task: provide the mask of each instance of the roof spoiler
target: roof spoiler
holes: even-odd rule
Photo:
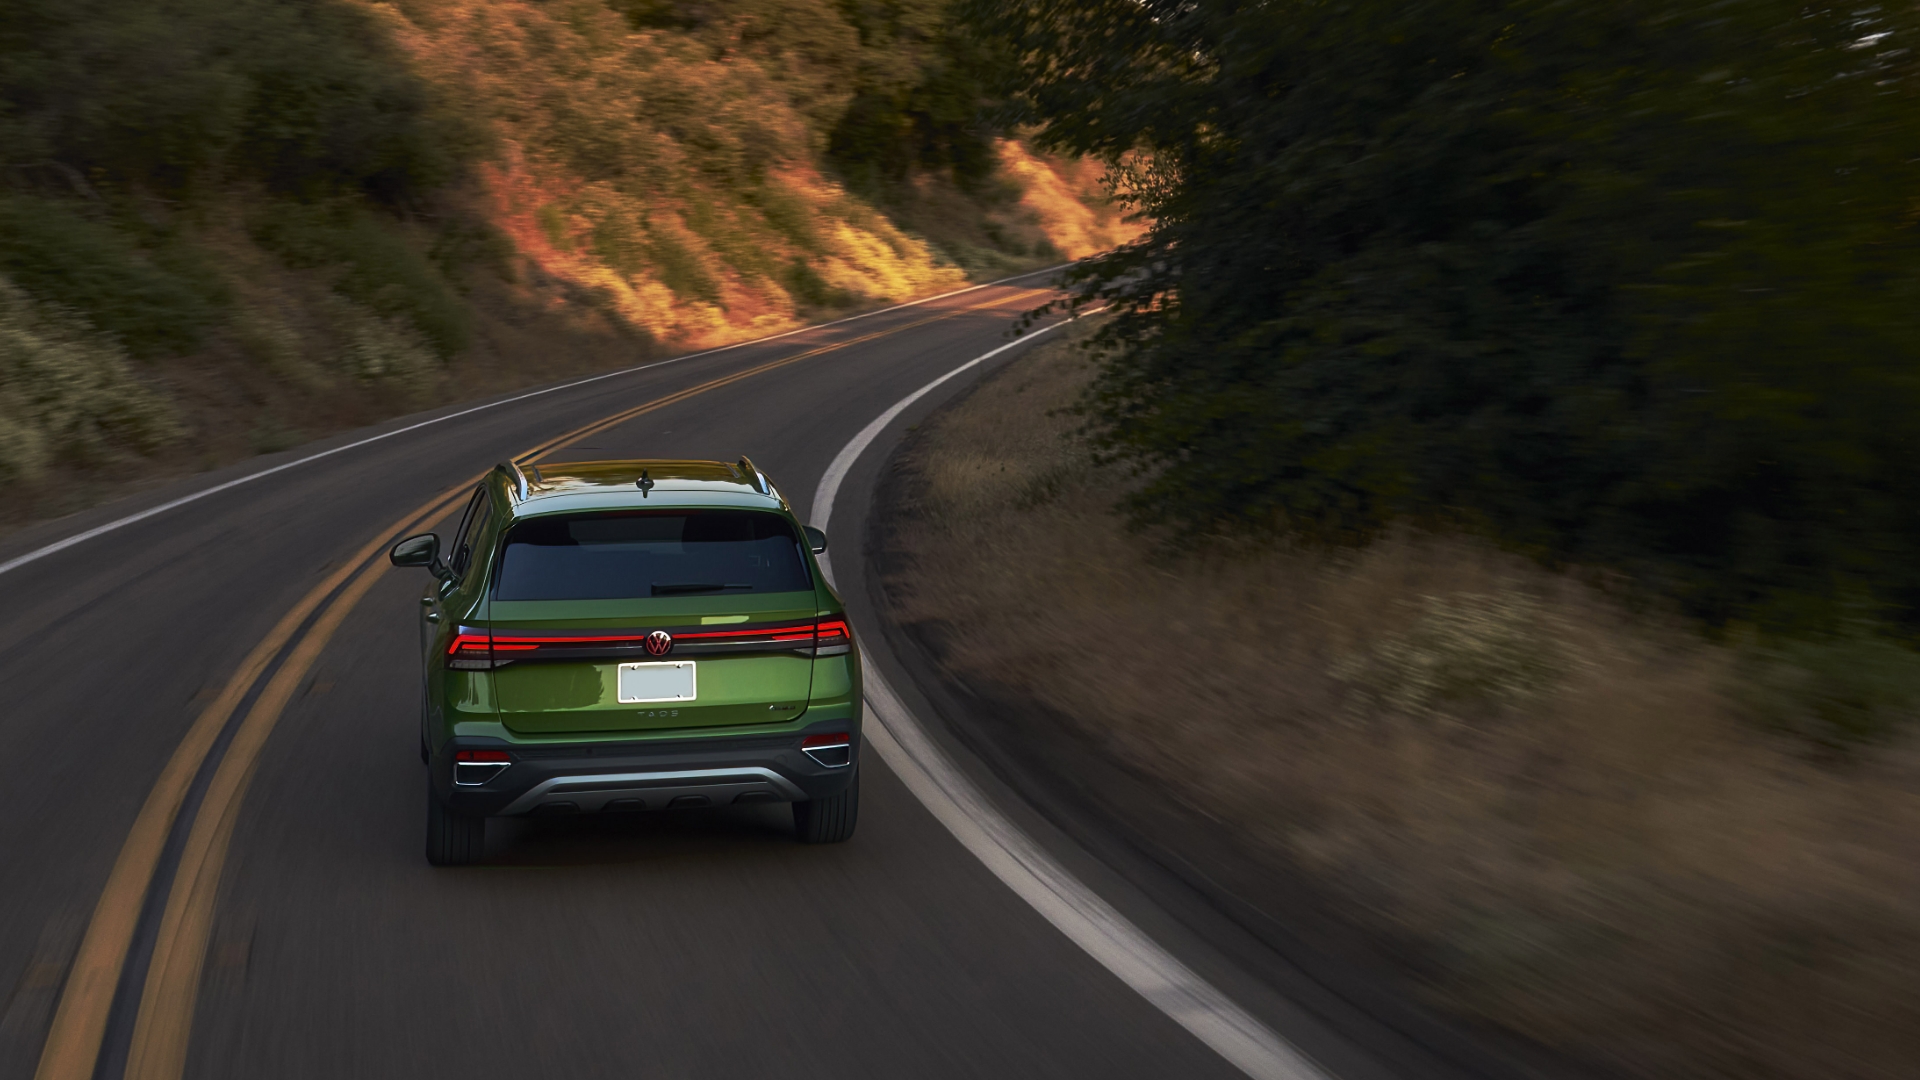
[[[749,480],[756,490],[763,494],[771,496],[772,492],[770,483],[751,461],[748,457],[743,455],[737,462],[737,467]]]

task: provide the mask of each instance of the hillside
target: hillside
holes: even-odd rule
[[[987,124],[986,59],[947,28],[941,3],[873,5],[806,0],[513,2],[509,0],[48,2],[29,0],[0,20],[0,140],[10,147],[0,181],[0,473],[17,491],[5,525],[68,511],[140,483],[296,445],[324,433],[441,402],[744,338],[1088,254],[1129,234],[1100,196],[1099,166],[1041,156]]]

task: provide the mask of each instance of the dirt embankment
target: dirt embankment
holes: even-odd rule
[[[1039,348],[923,427],[903,455],[884,558],[892,612],[950,674],[995,703],[1032,704],[995,737],[1053,741],[1175,794],[1180,814],[1116,805],[1105,808],[1151,842],[1179,843],[1179,828],[1210,831],[1222,880],[1296,882],[1337,912],[1400,991],[1471,1024],[1490,1023],[1614,1074],[1657,1077],[1909,1078],[1920,1059],[1920,749],[1911,737],[1840,760],[1811,750],[1805,740],[1757,723],[1751,687],[1780,681],[1735,648],[1705,643],[1687,627],[1626,609],[1600,591],[1466,539],[1404,536],[1341,557],[1271,549],[1168,552],[1157,537],[1129,533],[1109,511],[1128,479],[1089,464],[1064,413],[1090,371],[1066,342]],[[1285,905],[1278,893],[1240,899]]]

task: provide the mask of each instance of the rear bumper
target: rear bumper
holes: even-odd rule
[[[715,736],[668,741],[597,743],[529,746],[490,738],[456,737],[439,749],[429,761],[434,791],[445,805],[459,813],[490,816],[560,815],[812,800],[837,794],[849,784],[859,755],[858,731],[852,731],[854,750],[847,765],[829,768],[800,751],[802,735],[850,730],[846,721],[833,721],[784,735]],[[459,750],[506,750],[512,762],[480,783],[472,767],[455,783],[455,755]]]

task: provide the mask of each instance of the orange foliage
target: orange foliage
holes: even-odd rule
[[[600,296],[629,321],[663,340],[697,348],[799,325],[804,307],[902,300],[960,284],[965,275],[824,176],[817,163],[817,141],[801,108],[817,111],[834,88],[818,78],[803,86],[791,70],[773,70],[749,55],[711,48],[668,30],[637,31],[599,0],[413,0],[404,11],[372,4],[430,79],[495,140],[495,150],[480,174],[495,222],[541,272]]]
[[[1088,159],[1073,160],[1037,155],[1017,140],[1005,139],[996,144],[1002,170],[1023,189],[1020,204],[1032,213],[1039,227],[1056,249],[1068,258],[1077,259],[1116,247],[1139,237],[1146,227],[1125,217],[1116,207],[1099,204],[1089,196],[1100,190],[1100,164]]]

